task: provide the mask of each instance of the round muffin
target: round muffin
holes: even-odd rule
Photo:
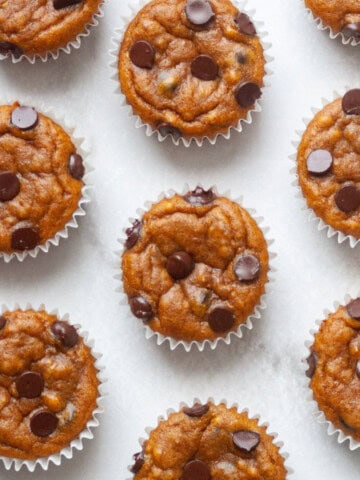
[[[142,451],[134,455],[134,464],[131,470],[135,479],[155,480],[161,478],[172,480],[237,480],[241,479],[282,480],[286,478],[287,471],[284,465],[284,460],[273,441],[273,437],[267,434],[265,427],[259,425],[257,420],[250,419],[245,412],[239,413],[235,407],[227,408],[225,404],[214,405],[211,401],[204,405],[196,404],[191,408],[185,407],[179,412],[170,414],[167,420],[161,421],[155,429],[150,432],[149,439],[144,443]]]
[[[239,328],[254,311],[264,291],[268,279],[269,259],[266,241],[260,228],[246,210],[236,203],[222,196],[218,197],[212,189],[206,191],[198,186],[194,191],[164,199],[153,205],[141,220],[137,220],[126,232],[127,238],[122,259],[123,284],[133,314],[144,321],[153,330],[167,337],[185,341],[196,341],[213,340]]]
[[[339,98],[327,105],[319,112],[315,116],[308,125],[299,146],[297,156],[297,168],[299,183],[307,203],[322,220],[335,229],[356,238],[360,238],[360,176],[358,166],[360,162],[360,88],[346,92],[343,98]]]
[[[95,410],[99,384],[93,355],[73,326],[44,311],[28,310],[7,311],[0,316],[0,456],[19,459],[33,460],[59,452],[80,435]]]
[[[323,321],[313,343],[308,361],[309,368],[306,373],[311,380],[310,385],[319,408],[333,425],[360,442],[360,298],[356,298],[346,306],[340,306],[335,313],[330,314],[327,319]]]
[[[104,0],[30,0],[10,0],[2,3],[0,10],[0,54],[18,57],[25,55],[32,57],[37,54],[41,55],[55,51],[62,47],[65,47],[79,35],[85,31],[87,26],[91,24],[94,15],[99,12],[99,7]]]
[[[230,127],[236,127],[241,119],[245,119],[261,94],[265,72],[265,60],[262,46],[253,23],[245,13],[240,13],[229,0],[153,0],[143,7],[127,28],[120,48],[118,65],[121,88],[134,113],[163,136],[172,135],[176,140],[181,136],[188,138],[213,138],[219,133],[226,133]]]
[[[51,119],[39,113],[34,108],[16,104],[0,106],[0,252],[9,254],[26,250],[30,250],[54,237],[56,233],[62,230],[71,219],[77,208],[82,195],[84,168],[81,156],[76,153],[76,148],[67,133]]]

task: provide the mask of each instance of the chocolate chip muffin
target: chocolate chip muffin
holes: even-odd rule
[[[59,320],[56,315],[50,315],[44,311],[24,310],[7,311],[0,316],[0,456],[19,459],[33,460],[59,452],[79,436],[92,416],[96,406],[99,384],[95,359],[75,328],[66,321]]]
[[[39,113],[33,108],[16,104],[0,106],[0,252],[9,254],[31,250],[51,239],[66,226],[77,209],[82,195],[84,168],[82,159],[68,134],[51,119]]]
[[[65,47],[80,34],[86,31],[87,27],[92,23],[94,15],[99,13],[99,8],[103,0],[34,0],[30,2],[26,0],[13,0],[1,2],[0,15],[0,55],[13,56],[17,58],[25,55],[31,58],[37,54],[43,56],[48,52],[55,52],[60,48]]]
[[[203,405],[197,404],[190,408],[184,407],[180,412],[170,414],[167,420],[163,420],[149,435],[149,439],[145,441],[142,451],[134,455],[134,464],[131,469],[135,479],[154,480],[160,478],[165,478],[173,480],[237,480],[242,479],[285,480],[287,472],[284,463],[284,459],[280,454],[278,446],[274,444],[274,438],[267,433],[265,427],[259,425],[256,419],[250,419],[245,412],[239,413],[235,407],[227,408],[225,404],[215,405],[211,402]]]
[[[322,323],[313,343],[308,361],[309,367],[306,375],[311,379],[310,384],[314,398],[318,404],[319,409],[323,412],[327,420],[347,435],[353,437],[356,441],[360,441],[360,313],[360,297],[345,306],[340,306],[335,313],[330,314]]]
[[[153,205],[141,220],[136,220],[126,232],[127,238],[122,258],[123,284],[133,314],[144,321],[151,329],[167,337],[187,342],[208,340],[212,341],[233,331],[246,322],[259,303],[268,279],[269,259],[266,241],[256,222],[244,208],[225,197],[217,195],[212,189],[206,190],[198,187],[184,196],[178,195],[164,199]]]
[[[265,73],[265,60],[262,46],[253,23],[244,12],[239,12],[229,0],[153,0],[140,10],[126,30],[119,53],[118,65],[121,88],[134,113],[140,117],[143,123],[148,124],[162,136],[172,135],[176,141],[181,136],[187,139],[207,137],[211,139],[220,133],[226,133],[230,127],[236,127],[241,119],[245,119],[260,97]]]
[[[297,170],[299,183],[307,203],[322,220],[336,230],[360,239],[360,178],[358,165],[360,161],[360,89],[354,89],[324,107],[309,123],[299,145],[297,156]]]

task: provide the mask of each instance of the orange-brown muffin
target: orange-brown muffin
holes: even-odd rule
[[[267,434],[265,427],[260,426],[256,420],[250,419],[245,412],[239,413],[235,407],[227,408],[225,404],[215,405],[210,402],[204,405],[196,404],[190,408],[185,407],[180,412],[170,414],[167,420],[161,421],[157,427],[150,433],[149,438],[143,445],[143,451],[134,456],[135,462],[131,470],[136,480],[144,479],[149,480],[161,479],[172,480],[237,480],[241,479],[254,480],[286,480],[287,471],[284,465],[284,460],[273,441],[273,437]]]
[[[166,198],[153,205],[140,221],[136,221],[126,232],[128,236],[122,258],[123,284],[133,314],[144,321],[155,331],[178,340],[191,341],[213,340],[235,330],[246,321],[259,303],[268,279],[269,261],[266,240],[255,221],[244,208],[223,196],[218,197],[211,189],[207,191],[198,186],[194,191],[188,192],[185,196],[175,195],[171,198]]]
[[[318,404],[319,408],[325,415],[326,419],[346,434],[352,436],[355,440],[360,441],[360,298],[351,301],[347,306],[340,306],[335,313],[330,314],[322,323],[313,343],[308,361],[309,367],[306,374],[311,379],[310,386],[313,392],[313,396]]]
[[[308,206],[312,208],[316,214],[334,229],[360,239],[360,142],[360,89],[355,89],[346,93],[343,98],[339,98],[327,105],[318,113],[308,125],[300,143],[297,156],[297,167],[299,182]]]
[[[127,28],[120,50],[118,63],[121,88],[134,113],[163,136],[167,135],[201,138],[205,136],[212,138],[219,133],[225,133],[232,126],[237,126],[239,120],[244,118],[260,96],[263,83],[265,59],[262,46],[253,24],[247,15],[239,12],[229,0],[153,0],[143,7]]]
[[[93,355],[73,326],[44,311],[24,310],[16,310],[3,313],[0,317],[0,456],[12,458],[33,460],[42,457],[46,457],[63,449],[83,431],[95,410],[99,383]]]
[[[0,106],[0,252],[10,253],[18,251],[31,250],[50,239],[69,222],[78,206],[82,193],[84,168],[81,156],[76,153],[76,149],[69,136],[59,125],[49,118],[39,113],[35,109],[14,103],[14,105]]]

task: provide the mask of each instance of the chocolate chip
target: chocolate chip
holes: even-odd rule
[[[40,242],[40,236],[37,228],[33,227],[22,227],[18,228],[12,232],[11,241],[11,246],[13,250],[23,251],[26,250],[31,250],[35,248]]]
[[[175,127],[168,123],[163,122],[165,123],[160,123],[157,127],[157,129],[162,137],[166,137],[167,135],[171,135],[176,140],[182,137],[182,133]]]
[[[356,40],[360,40],[360,22],[353,22],[355,23],[350,23],[344,26],[343,30],[342,28],[342,33],[343,33],[345,37],[352,37],[356,39]]]
[[[240,430],[233,433],[232,436],[233,442],[236,447],[244,452],[249,453],[256,449],[260,442],[260,437],[259,433],[252,431],[244,430]]]
[[[193,270],[195,265],[192,257],[186,252],[182,251],[173,254],[167,259],[166,268],[168,272],[173,279],[178,280],[183,279],[190,275]]]
[[[354,89],[349,91],[344,95],[344,96],[342,100],[342,108],[345,113],[349,115],[360,115],[360,89]]]
[[[360,298],[358,298],[353,300],[346,306],[346,308],[347,312],[351,318],[353,318],[357,320],[360,320]]]
[[[237,277],[239,281],[252,281],[258,278],[260,271],[260,264],[259,260],[255,255],[249,254],[242,254],[239,258],[234,266],[234,272]]]
[[[253,105],[256,101],[256,100],[260,98],[262,94],[260,87],[256,84],[251,82],[246,82],[244,83],[238,84],[234,91],[235,98],[238,104],[243,108],[247,108]]]
[[[245,54],[243,52],[239,51],[235,53],[235,58],[237,62],[238,63],[242,65],[246,63],[247,58]]]
[[[81,0],[53,0],[53,5],[56,10],[58,10],[70,6],[81,3],[83,1]]]
[[[202,26],[207,24],[211,20],[212,20],[215,15],[210,4],[207,0],[187,0],[186,8],[185,9],[187,18],[191,24]]]
[[[76,179],[80,180],[84,177],[85,170],[82,157],[78,154],[74,153],[70,155],[68,165],[69,171],[71,176]]]
[[[142,451],[137,453],[133,456],[134,461],[134,465],[131,467],[130,471],[135,474],[138,473],[144,464],[145,463],[144,452]]]
[[[191,69],[192,75],[202,80],[208,81],[215,80],[218,74],[218,66],[210,56],[206,55],[199,55],[192,61],[191,65]]]
[[[18,393],[20,397],[24,397],[30,399],[36,398],[40,396],[44,388],[44,381],[42,376],[40,373],[28,371],[29,372],[25,372],[18,377],[15,382]]]
[[[19,106],[12,111],[11,116],[11,124],[16,127],[24,131],[30,130],[36,126],[38,122],[38,115],[35,109],[31,107],[23,106]]]
[[[356,374],[359,379],[360,377],[360,361],[357,361],[356,366]]]
[[[79,340],[79,336],[74,326],[70,325],[67,321],[55,321],[51,326],[51,331],[55,337],[61,341],[65,347],[70,348],[76,345]]]
[[[151,69],[153,67],[155,58],[155,50],[153,46],[148,42],[144,40],[137,40],[132,46],[129,53],[132,63],[137,66],[141,68]]]
[[[224,307],[216,307],[207,315],[207,320],[211,329],[215,332],[219,332],[220,333],[225,332],[231,329],[235,322],[235,318],[233,313],[228,309]]]
[[[132,225],[132,227],[127,228],[125,232],[127,236],[127,238],[125,242],[125,248],[130,249],[136,244],[140,237],[141,232],[142,224],[139,220],[135,220]]]
[[[7,322],[6,318],[4,316],[0,316],[0,330],[2,330],[5,326]]]
[[[187,416],[194,417],[201,417],[209,411],[209,406],[210,405],[206,404],[203,405],[199,403],[195,403],[192,407],[187,407],[183,409],[183,411]]]
[[[210,480],[211,476],[210,469],[207,464],[206,464],[200,460],[193,460],[189,462],[184,466],[182,477],[181,475],[181,480]]]
[[[8,172],[2,172],[0,175],[0,202],[4,202],[12,199],[17,196],[20,190],[20,183],[17,177],[14,173]]]
[[[0,55],[9,56],[7,55],[12,55],[16,58],[20,58],[23,54],[23,50],[18,46],[12,43],[8,42],[0,42]]]
[[[36,413],[31,417],[30,422],[30,428],[33,434],[39,437],[47,437],[53,433],[56,429],[58,425],[58,419],[55,414],[48,411],[43,410]]]
[[[308,368],[305,373],[308,378],[312,378],[315,372],[317,365],[317,361],[318,361],[316,353],[313,351],[311,351],[311,352],[307,359],[306,360],[308,364]]]
[[[253,36],[257,34],[256,29],[254,25],[248,16],[244,13],[242,13],[238,12],[234,20],[240,32],[246,35]]]
[[[327,174],[331,169],[333,162],[332,154],[327,150],[322,149],[318,149],[311,152],[307,158],[306,165],[307,163],[307,169],[309,173],[315,176],[322,176]]]
[[[196,206],[200,206],[208,204],[214,201],[216,197],[216,196],[212,189],[206,190],[199,186],[197,186],[194,191],[189,191],[184,197],[185,200],[192,205]]]
[[[352,185],[347,185],[338,190],[335,196],[335,204],[342,212],[346,213],[350,213],[355,211],[360,205],[360,190],[356,186]]]
[[[151,306],[145,298],[141,296],[135,296],[130,298],[129,297],[129,302],[130,308],[132,312],[137,318],[145,320],[150,320],[153,316],[153,311]]]

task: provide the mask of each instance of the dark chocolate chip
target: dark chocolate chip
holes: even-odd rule
[[[342,108],[345,113],[349,115],[360,115],[360,89],[354,89],[349,91],[344,95],[344,96],[342,100]]]
[[[0,202],[8,201],[16,197],[20,190],[20,183],[17,177],[14,173],[10,172],[2,172],[0,175]]]
[[[234,266],[234,272],[237,277],[239,281],[252,281],[258,278],[260,271],[260,264],[259,260],[255,255],[249,254],[242,254],[239,258]]]
[[[243,52],[239,51],[235,53],[235,58],[237,62],[238,63],[242,65],[246,63],[247,58],[245,54]]]
[[[9,56],[7,55],[12,55],[16,58],[20,58],[23,54],[23,50],[18,46],[12,43],[8,42],[0,42],[0,55]]]
[[[16,127],[24,131],[30,130],[36,126],[38,122],[38,114],[34,108],[25,106],[19,106],[12,111],[11,116],[11,124]]]
[[[255,450],[258,445],[259,445],[260,441],[260,434],[256,432],[252,431],[244,430],[240,430],[233,433],[232,436],[233,442],[236,447],[244,452],[249,453]]]
[[[22,227],[18,228],[12,232],[11,241],[11,246],[13,250],[23,251],[26,250],[31,250],[35,248],[40,242],[40,236],[37,228],[33,227]]]
[[[84,0],[53,0],[53,5],[56,10],[58,10],[70,6],[81,3]]]
[[[162,137],[166,137],[167,135],[171,135],[176,140],[182,137],[182,133],[175,127],[168,123],[163,122],[165,123],[160,123],[157,127],[157,129]]]
[[[166,268],[169,274],[173,279],[178,280],[183,279],[190,275],[193,270],[195,265],[192,257],[186,252],[182,251],[173,254],[167,259]]]
[[[47,437],[51,435],[56,429],[58,425],[58,420],[57,416],[49,411],[42,410],[36,413],[31,417],[30,422],[30,428],[33,434],[39,437]]]
[[[30,399],[36,398],[40,396],[44,388],[44,381],[42,376],[40,373],[28,371],[20,375],[16,380],[16,385],[17,391],[20,397],[24,397]]]
[[[6,318],[4,316],[0,316],[0,330],[2,330],[5,326],[7,322]]]
[[[193,460],[189,462],[184,466],[182,477],[181,475],[181,480],[211,480],[211,474],[209,466],[200,460]]]
[[[137,318],[145,320],[150,320],[153,316],[153,311],[151,306],[145,298],[141,296],[137,296],[129,298],[129,302],[130,308],[132,312]]]
[[[246,35],[253,36],[257,34],[256,29],[254,25],[248,16],[244,13],[242,13],[238,12],[234,20],[240,32]]]
[[[55,321],[51,326],[51,331],[55,337],[61,341],[65,347],[70,348],[76,345],[79,340],[79,336],[74,326],[70,325],[67,321]]]
[[[85,170],[82,157],[78,154],[74,153],[70,155],[68,165],[69,171],[71,176],[76,179],[80,180],[84,177]]]
[[[307,169],[309,173],[315,176],[322,176],[327,174],[331,169],[333,162],[332,154],[327,150],[322,149],[318,149],[311,152],[307,158],[306,165],[307,163]]]
[[[130,470],[131,472],[135,474],[138,473],[144,464],[145,462],[144,452],[142,451],[137,453],[133,455],[134,463]]]
[[[313,351],[312,350],[309,356],[308,356],[306,360],[308,365],[308,368],[305,373],[308,378],[312,378],[316,370],[317,364],[317,356],[315,352]]]
[[[338,190],[335,196],[335,204],[341,211],[345,213],[349,213],[353,212],[359,208],[360,204],[360,190],[356,186],[352,185],[347,185]]]
[[[355,298],[357,299],[352,300],[346,307],[347,312],[351,318],[353,318],[357,320],[360,320],[360,298]]]
[[[345,37],[352,37],[356,39],[356,40],[360,40],[360,22],[353,22],[355,23],[350,23],[344,26],[343,30],[342,28],[342,33],[343,33]]]
[[[238,84],[234,91],[235,98],[238,104],[243,108],[247,108],[254,105],[255,101],[260,98],[262,94],[260,87],[256,84],[251,82],[246,82],[244,83]]]
[[[231,329],[235,322],[235,318],[233,313],[227,308],[223,307],[216,307],[208,314],[207,319],[210,327],[214,332],[218,332],[220,333],[225,332]]]
[[[183,409],[183,411],[187,416],[194,417],[201,417],[209,411],[209,406],[210,405],[206,404],[203,405],[199,403],[195,403],[192,407],[187,407]]]
[[[212,189],[206,190],[199,186],[197,186],[194,191],[189,191],[184,197],[185,200],[192,205],[197,206],[205,205],[210,203],[213,202],[216,197],[216,196]]]
[[[132,46],[130,50],[130,58],[133,64],[141,68],[151,69],[153,67],[155,58],[155,50],[153,46],[148,42],[144,40],[137,40]]]
[[[357,361],[356,366],[356,374],[359,379],[360,377],[360,361]]]
[[[187,0],[186,8],[185,9],[187,18],[189,22],[195,25],[202,26],[207,24],[211,20],[212,20],[215,15],[210,4],[207,0]]]
[[[127,228],[125,232],[127,236],[127,238],[125,242],[125,248],[130,249],[136,244],[140,237],[141,232],[142,224],[139,220],[135,220],[132,225],[132,227]]]
[[[191,65],[191,69],[192,75],[202,80],[208,81],[216,79],[218,74],[218,67],[212,58],[208,55],[199,55],[192,61]]]

